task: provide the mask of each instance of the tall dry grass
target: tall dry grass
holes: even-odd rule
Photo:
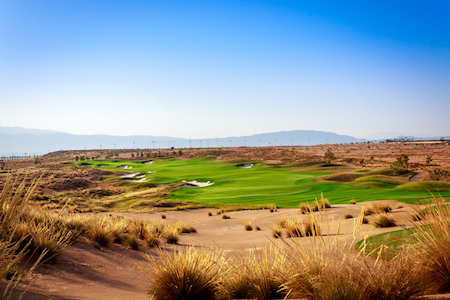
[[[384,245],[373,251],[377,256],[365,252],[365,242],[359,250],[355,250],[355,243],[360,237],[360,231],[364,217],[364,211],[355,219],[353,233],[345,234],[340,233],[340,221],[336,224],[330,224],[326,215],[326,210],[317,213],[309,212],[308,218],[322,228],[316,234],[299,239],[284,240],[279,233],[282,244],[260,251],[250,251],[248,256],[226,259],[222,256],[211,256],[213,252],[188,248],[185,254],[178,252],[172,255],[163,251],[159,257],[149,259],[152,270],[147,272],[153,279],[149,289],[157,299],[190,299],[204,297],[211,299],[274,299],[278,298],[323,300],[358,299],[379,300],[377,299],[396,300],[412,299],[431,292],[444,291],[448,289],[450,262],[450,232],[448,208],[438,204],[435,210],[435,226],[430,223],[418,225],[414,237],[417,243],[412,246],[405,246],[403,250],[388,259],[384,259]],[[190,284],[191,289],[185,289],[186,283],[195,278],[204,278],[198,265],[188,261],[193,257],[201,258],[208,271],[214,270],[213,280],[206,280],[205,286],[214,286],[205,293],[199,284]],[[282,219],[285,229],[289,227],[290,220]]]
[[[198,250],[192,247],[182,251],[176,251],[172,253],[159,250],[157,257],[147,254],[145,258],[148,264],[140,268],[149,275],[150,279],[149,293],[157,300],[174,300],[183,299],[188,300],[195,299],[204,300],[217,299],[222,282],[222,270],[224,263],[224,259],[223,254],[206,249]]]
[[[226,275],[221,288],[221,294],[224,299],[256,299],[260,300],[284,298],[285,294],[282,291],[282,282],[279,276],[286,263],[286,258],[283,252],[278,251],[274,246],[260,251],[256,251],[252,250],[247,257],[240,257],[237,261],[229,259],[227,265]]]
[[[411,247],[417,259],[421,264],[422,268],[422,272],[426,274],[427,280],[427,284],[426,293],[441,293],[450,291],[450,207],[446,204],[441,196],[437,197],[433,196],[432,201],[425,204],[426,207],[427,217],[414,222],[414,229],[410,235],[410,239],[416,242]]]
[[[12,176],[8,177],[0,194],[0,281],[3,281],[0,285],[0,295],[1,299],[21,299],[28,289],[29,285],[21,292],[17,290],[22,281],[30,279],[32,273],[36,267],[42,260],[49,250],[45,249],[39,249],[39,253],[29,269],[19,268],[19,263],[28,255],[36,253],[36,249],[33,249],[33,242],[30,238],[30,233],[27,233],[27,229],[21,219],[23,217],[24,211],[31,194],[36,186],[36,181],[32,182],[31,186],[26,190],[26,180],[21,181],[16,190],[12,187],[16,186],[16,180]]]

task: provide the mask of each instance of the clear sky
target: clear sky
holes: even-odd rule
[[[50,1],[0,0],[0,125],[59,130],[75,134],[156,135],[191,138],[225,137],[286,130],[320,130],[357,136],[381,132],[398,132],[437,136],[450,135],[450,1],[232,1],[163,0],[129,1],[60,0]]]

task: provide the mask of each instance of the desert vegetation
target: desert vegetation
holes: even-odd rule
[[[415,154],[409,144],[391,144],[388,153],[385,148],[389,144],[379,144],[363,150],[372,157],[357,157],[362,145],[330,145],[324,146],[233,149],[188,149],[170,154],[147,151],[124,152],[108,157],[103,154],[78,155],[78,161],[64,161],[63,156],[69,157],[74,153],[69,151],[43,157],[28,170],[20,160],[5,163],[3,170],[16,173],[15,177],[0,176],[2,211],[2,278],[12,292],[17,284],[28,281],[35,268],[50,263],[56,267],[68,249],[84,241],[91,251],[106,254],[124,250],[130,253],[146,253],[147,262],[140,266],[151,277],[148,291],[158,299],[216,299],[249,298],[265,299],[280,298],[335,299],[407,299],[428,294],[448,292],[448,227],[448,207],[441,202],[450,195],[445,175],[449,166],[439,153],[433,152],[432,160]],[[272,246],[247,249],[238,255],[215,248],[204,248],[191,244],[196,228],[175,219],[171,213],[191,208],[209,208],[201,211],[203,216],[218,226],[239,227],[239,231],[251,244],[253,236],[264,234]],[[395,229],[398,222],[397,210],[409,211],[413,229],[397,231],[374,242],[369,238],[357,243],[357,231],[363,226]],[[236,211],[244,209],[268,209],[255,212],[262,216],[266,213],[277,221],[271,225],[237,217]],[[343,208],[337,216],[341,219],[331,232],[326,213],[345,203],[353,203],[346,212]],[[427,208],[408,205],[430,194],[427,190],[441,193]],[[181,180],[212,181],[214,185],[204,188],[182,188]],[[148,182],[127,182],[118,176],[138,172]],[[355,226],[354,234],[339,233],[341,221]],[[420,181],[410,182],[419,167],[426,172]],[[157,212],[156,219],[141,218],[136,212]],[[366,200],[397,199],[406,203],[380,201],[363,204]],[[252,162],[252,168],[242,169],[235,166]],[[295,208],[296,215],[284,214],[289,207]],[[444,151],[448,145],[434,145]],[[154,160],[152,164],[142,163],[150,159]],[[117,167],[128,166],[131,170]]]
[[[184,251],[177,251],[173,254],[159,253],[161,261],[153,257],[148,257],[149,264],[144,266],[152,280],[148,291],[158,299],[203,299],[231,299],[242,298],[265,299],[304,299],[410,299],[423,295],[449,291],[448,255],[450,248],[449,240],[450,228],[449,222],[450,212],[449,207],[441,204],[442,200],[434,199],[433,203],[428,205],[436,208],[431,210],[428,221],[414,223],[414,228],[406,233],[407,237],[394,255],[386,256],[383,244],[369,249],[366,239],[357,244],[355,238],[364,218],[363,212],[354,221],[353,239],[329,239],[318,230],[309,238],[307,243],[301,243],[296,239],[288,241],[283,239],[282,231],[290,227],[289,223],[299,223],[283,217],[273,226],[274,234],[284,242],[275,245],[258,252],[251,252],[248,256],[228,257],[214,249],[200,249],[188,248]],[[192,285],[192,291],[185,288],[181,291],[177,286],[183,286],[189,282],[190,278],[198,278],[205,281],[196,283],[199,287]],[[200,261],[205,264],[206,268],[199,268]],[[309,219],[317,219],[312,211]],[[339,227],[335,233],[339,234]]]

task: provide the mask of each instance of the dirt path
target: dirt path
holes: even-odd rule
[[[415,171],[416,175],[412,176],[409,181],[412,182],[419,182],[427,173],[426,171],[422,170],[419,170]]]

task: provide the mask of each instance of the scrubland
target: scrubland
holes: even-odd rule
[[[68,160],[76,152],[64,152],[36,165],[8,169],[11,174],[1,178],[0,212],[1,290],[4,300],[47,294],[69,299],[77,292],[82,299],[146,299],[152,295],[156,299],[279,299],[412,299],[426,295],[450,292],[450,233],[447,179],[448,162],[444,156],[449,146],[443,143],[435,145],[388,144],[334,145],[307,147],[216,149],[184,149],[181,161],[178,153],[155,158],[155,173],[146,175],[153,180],[143,183],[126,183],[116,178],[126,171],[96,167],[106,160],[90,160],[94,167],[82,167],[76,162]],[[222,201],[202,200],[202,195],[210,194],[207,189],[181,189],[176,176],[164,172],[177,160],[179,169],[191,163],[193,168],[184,175],[207,164],[212,177],[216,166],[225,169],[249,161],[255,163],[255,168],[240,171],[274,174],[272,179],[289,174],[297,184],[285,190],[317,187],[316,191],[304,199],[295,194],[283,198],[283,192],[246,205],[233,202],[228,191],[218,189]],[[128,159],[130,165],[144,159],[135,151],[122,151],[117,160]],[[325,187],[338,187],[351,191],[340,198]],[[406,153],[410,159],[406,166],[391,166]],[[395,198],[395,194],[415,196],[394,201],[369,201]],[[328,148],[336,155],[332,162],[325,161],[324,156]],[[418,172],[426,173],[419,182],[409,182]],[[217,187],[226,188],[227,177],[222,184],[217,176]],[[432,162],[425,163],[425,154],[433,156]],[[393,230],[389,235],[371,236]],[[424,203],[415,205],[419,196]],[[192,214],[190,208],[197,208],[197,214]],[[236,211],[242,209],[259,209],[254,211]],[[192,159],[209,155],[207,159]]]

